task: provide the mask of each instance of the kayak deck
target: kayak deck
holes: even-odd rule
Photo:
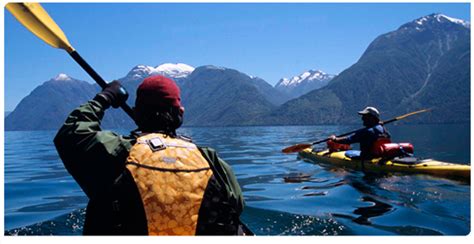
[[[438,176],[463,180],[470,180],[470,165],[466,165],[443,162],[431,159],[419,160],[413,163],[406,163],[389,160],[382,163],[380,158],[370,160],[366,160],[363,162],[359,159],[353,159],[346,156],[344,151],[330,153],[326,150],[314,152],[309,148],[299,152],[299,157],[315,163],[322,163],[359,170],[375,172],[384,172],[388,173],[393,172],[423,174]]]

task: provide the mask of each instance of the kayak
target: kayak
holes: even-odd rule
[[[396,173],[428,174],[430,175],[469,181],[470,179],[470,165],[457,164],[453,163],[443,162],[431,159],[417,159],[412,157],[406,158],[397,158],[383,161],[379,158],[362,161],[361,159],[350,157],[352,151],[329,152],[329,150],[317,151],[314,152],[309,148],[299,152],[299,158],[315,163],[320,163],[333,165],[348,168],[379,173]]]

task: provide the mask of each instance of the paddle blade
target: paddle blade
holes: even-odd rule
[[[63,32],[59,27],[54,21],[42,7],[39,3],[8,3],[6,6],[7,10],[12,13],[18,21],[34,34],[48,44],[56,48],[60,48],[65,50],[70,54],[74,49],[69,42]]]
[[[309,148],[313,145],[311,144],[297,144],[283,149],[282,152],[285,153],[294,153],[302,151],[305,149]]]

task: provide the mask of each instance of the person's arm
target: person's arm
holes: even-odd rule
[[[106,193],[117,177],[123,170],[126,157],[131,146],[131,140],[123,137],[110,131],[102,131],[100,125],[104,115],[104,111],[112,104],[101,92],[92,100],[82,105],[73,111],[68,117],[54,139],[54,143],[61,159],[68,171],[78,183],[85,193],[90,198]]]
[[[334,135],[330,136],[329,139],[336,143],[345,144],[351,144],[355,143],[360,142],[363,136],[362,133],[358,132],[349,136],[343,137],[337,137]]]
[[[226,189],[227,194],[228,194],[227,198],[230,202],[233,207],[233,209],[227,213],[229,214],[233,213],[235,220],[238,221],[237,232],[234,234],[241,235],[254,235],[254,233],[241,221],[240,216],[242,212],[245,205],[243,194],[239,184],[235,176],[231,167],[222,159],[218,156],[216,151],[211,148],[203,148],[199,147],[199,149],[203,155],[209,162],[210,165],[213,170],[214,176],[218,182],[220,182]]]
[[[244,200],[240,186],[235,176],[231,167],[224,160],[219,157],[214,149],[205,147],[199,147],[199,149],[203,155],[209,162],[214,171],[214,175],[220,183],[221,181],[227,189],[228,194],[229,194],[231,199],[234,199],[237,209],[236,209],[239,214],[239,216],[242,211],[244,206]]]

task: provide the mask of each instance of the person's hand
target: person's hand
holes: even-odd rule
[[[336,139],[336,136],[334,135],[332,135],[328,137],[328,140],[333,141],[337,140]]]
[[[121,106],[127,100],[129,96],[127,92],[120,83],[120,82],[115,80],[107,85],[108,86],[96,95],[99,96],[107,103],[107,105],[114,107],[112,108],[117,108]]]

